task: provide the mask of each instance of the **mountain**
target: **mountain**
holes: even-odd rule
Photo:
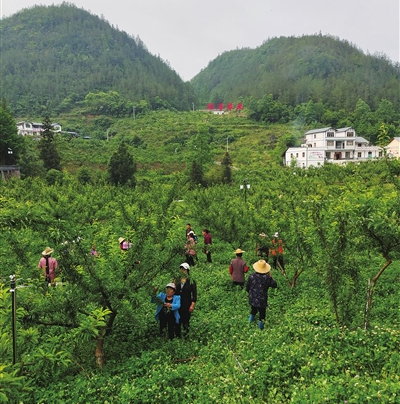
[[[266,94],[272,94],[276,100],[292,105],[310,101],[321,102],[335,109],[352,110],[360,97],[374,109],[383,98],[390,101],[399,109],[400,66],[394,64],[383,55],[366,55],[355,46],[333,37],[318,35],[308,35],[300,37],[282,37],[270,39],[257,49],[240,49],[222,53],[190,81],[194,87],[202,102],[226,103],[251,97],[259,99]]]
[[[135,39],[111,25],[105,20],[66,2],[59,6],[38,6],[23,10],[7,18],[1,19],[0,36],[0,47],[1,61],[0,68],[1,86],[0,95],[5,98],[15,115],[40,114],[45,110],[56,111],[66,104],[83,100],[90,91],[115,91],[126,99],[137,103],[143,100],[150,102],[155,99],[157,103],[181,110],[188,110],[196,99],[190,84],[184,82],[168,64],[148,51],[140,38]]]

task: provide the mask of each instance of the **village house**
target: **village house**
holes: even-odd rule
[[[20,178],[20,168],[19,166],[15,166],[9,165],[7,166],[0,166],[0,176],[3,180],[7,180],[9,178],[13,177]]]
[[[38,123],[27,121],[22,121],[17,123],[18,134],[24,136],[29,136],[40,137],[40,133],[43,132],[43,125],[42,123]],[[61,132],[61,125],[57,123],[53,123],[52,125],[54,133]]]
[[[40,133],[43,132],[43,124],[34,122],[26,121],[22,121],[17,123],[18,134],[22,136],[32,136],[36,138],[40,138]],[[57,123],[53,123],[52,128],[54,133],[68,134],[72,137],[79,137],[77,132],[66,131],[62,131],[61,125]]]
[[[387,151],[388,156],[394,158],[399,159],[400,157],[400,137],[396,137],[392,138],[388,145],[385,147]]]
[[[345,164],[348,162],[359,162],[377,158],[383,155],[382,149],[380,147],[369,145],[369,143],[365,138],[357,136],[355,130],[351,127],[336,129],[327,126],[326,128],[314,129],[305,133],[305,143],[298,147],[292,147],[286,150],[283,156],[284,160],[284,165],[289,166],[293,164],[298,167],[302,167],[307,168],[311,166],[318,166],[326,163]]]

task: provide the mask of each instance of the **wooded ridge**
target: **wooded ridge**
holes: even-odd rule
[[[214,60],[189,82],[183,82],[177,73],[162,58],[151,54],[139,37],[135,38],[109,24],[106,20],[68,3],[57,6],[36,6],[30,9],[25,9],[10,17],[2,19],[0,30],[2,63],[0,69],[2,81],[1,96],[6,98],[10,108],[15,116],[29,115],[42,115],[45,111],[54,114],[66,112],[86,102],[86,96],[90,93],[116,92],[123,100],[124,106],[120,113],[124,115],[143,109],[143,105],[151,109],[191,110],[194,106],[202,110],[208,102],[223,103],[257,100],[270,93],[276,101],[292,106],[310,101],[323,104],[332,109],[349,111],[355,108],[358,98],[363,99],[372,109],[376,109],[383,98],[392,102],[395,109],[399,109],[399,66],[392,63],[383,55],[366,55],[355,46],[337,38],[319,35],[272,38],[256,49],[241,49],[225,52]]]

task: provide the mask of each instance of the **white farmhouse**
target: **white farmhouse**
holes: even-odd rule
[[[31,136],[40,137],[40,133],[43,132],[43,125],[42,123],[38,123],[27,121],[22,121],[17,123],[18,134],[24,136]],[[52,125],[54,133],[61,132],[61,125],[57,123],[53,123]]]
[[[387,153],[389,157],[392,157],[398,159],[400,158],[400,137],[396,137],[392,138],[388,145],[386,147]]]
[[[326,162],[340,164],[344,164],[348,162],[358,162],[381,157],[383,153],[381,148],[376,146],[371,146],[365,138],[357,136],[355,130],[351,127],[336,129],[330,127],[311,130],[305,133],[305,143],[300,147],[292,147],[286,150],[284,156],[284,164],[288,166],[294,164],[298,167],[302,167],[307,168],[311,166],[317,166],[325,164]]]

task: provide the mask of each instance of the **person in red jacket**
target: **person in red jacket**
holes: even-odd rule
[[[273,236],[273,237],[271,241],[270,254],[273,258],[273,268],[276,269],[278,264],[283,271],[284,269],[284,265],[283,256],[284,252],[283,247],[283,242],[281,238],[280,239],[279,234],[277,231]]]
[[[203,228],[202,233],[204,237],[204,250],[203,250],[207,257],[207,262],[210,263],[212,262],[211,255],[210,247],[212,243],[212,238],[210,233],[208,229],[204,229]]]
[[[248,267],[246,263],[242,258],[242,254],[246,251],[244,251],[239,248],[235,251],[236,257],[236,258],[232,260],[230,265],[229,267],[229,271],[231,275],[233,283],[233,285],[239,285],[242,289],[244,286],[245,276],[244,274],[248,272]]]

